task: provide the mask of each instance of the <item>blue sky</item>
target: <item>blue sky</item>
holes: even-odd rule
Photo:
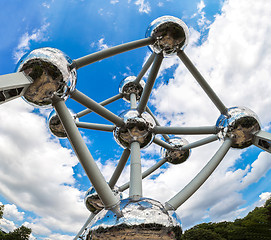
[[[270,91],[271,43],[270,34],[271,28],[270,17],[271,3],[263,0],[256,1],[244,0],[236,1],[196,0],[189,1],[167,0],[154,1],[150,0],[119,0],[97,1],[61,0],[35,1],[3,0],[0,12],[1,29],[0,48],[0,74],[12,73],[19,58],[25,53],[36,48],[48,46],[58,48],[74,59],[108,47],[143,38],[148,25],[156,18],[165,15],[172,15],[180,18],[189,26],[190,40],[186,52],[227,107],[240,106],[247,106],[258,114],[264,130],[270,131],[270,110],[271,100]],[[72,239],[88,217],[88,212],[84,206],[83,199],[85,191],[90,187],[90,183],[73,153],[67,140],[60,140],[52,136],[47,127],[47,119],[51,110],[37,110],[25,103],[21,98],[0,106],[0,202],[6,205],[4,218],[1,222],[1,229],[10,230],[23,224],[33,229],[32,239]],[[271,156],[252,146],[243,150],[231,150],[218,168],[197,193],[177,210],[185,229],[198,223],[212,221],[233,220],[246,214],[256,206],[260,206],[270,195],[271,163]],[[213,125],[219,117],[219,113],[178,59],[175,57],[164,60],[148,105],[156,115],[161,125],[186,126]],[[138,74],[144,62],[151,53],[147,46],[93,64],[78,70],[77,89],[98,102],[117,94],[120,81],[126,76]],[[145,179],[143,183],[143,195],[164,202],[179,191],[193,178],[208,161],[222,143],[220,141],[192,150],[192,155],[186,163],[176,166],[166,164],[155,176]],[[109,179],[122,152],[110,133],[80,130],[93,156],[105,177]],[[161,158],[159,148],[153,144],[142,152],[142,165],[145,170]],[[125,101],[120,100],[107,107],[118,115],[129,106]],[[81,119],[88,122],[109,123],[93,113]],[[66,104],[74,113],[83,110],[82,106],[69,99]],[[117,184],[121,185],[128,180],[129,169],[127,167]],[[197,140],[197,136],[184,136],[190,142]]]

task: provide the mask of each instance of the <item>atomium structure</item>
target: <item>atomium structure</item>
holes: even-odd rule
[[[103,50],[78,59],[72,60],[60,50],[48,47],[37,49],[24,56],[19,62],[15,73],[0,76],[0,103],[4,103],[21,96],[29,103],[36,107],[50,107],[55,108],[48,120],[49,128],[54,135],[61,138],[68,138],[93,187],[88,190],[85,197],[85,204],[90,213],[88,220],[74,239],[80,238],[85,240],[96,239],[178,239],[182,233],[181,223],[175,212],[190,196],[194,194],[213,172],[231,148],[246,148],[253,144],[266,151],[271,152],[271,134],[262,130],[257,116],[254,112],[245,107],[226,107],[186,55],[184,49],[188,43],[188,28],[180,19],[170,16],[163,16],[153,21],[146,30],[146,38]],[[184,127],[177,127],[161,126],[147,105],[153,87],[163,59],[172,56],[178,56],[220,112],[220,116],[214,126]],[[109,57],[144,46],[149,46],[152,53],[137,76],[129,76],[120,83],[118,94],[99,103],[85,95],[76,88],[77,70],[85,66]],[[221,146],[202,170],[177,194],[164,203],[153,199],[145,198],[142,194],[142,179],[148,176],[165,163],[178,164],[185,162],[191,156],[191,149],[216,141],[221,140]],[[119,145],[124,149],[121,157],[110,180],[106,182],[77,128],[90,129],[111,132]],[[161,146],[162,159],[146,171],[142,172],[140,151],[152,144]],[[130,108],[125,111],[118,116],[103,106],[120,99],[130,102]],[[79,121],[80,117],[84,116],[93,111],[113,124],[99,124]],[[115,186],[130,156],[130,182],[119,187]],[[87,107],[84,111],[74,114],[68,109],[65,103],[68,97]],[[208,134],[211,135],[191,143],[185,139],[175,135],[194,135]],[[121,193],[129,188],[129,197],[124,199]],[[145,73],[150,69],[146,84],[142,79]]]

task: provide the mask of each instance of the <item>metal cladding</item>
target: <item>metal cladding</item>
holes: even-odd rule
[[[257,116],[254,112],[249,109],[245,107],[233,107],[228,109],[226,114],[222,114],[218,119],[216,125],[218,127],[221,129],[219,136],[221,139],[230,138],[232,139],[232,148],[245,148],[253,144],[253,135],[261,129],[259,121]]]
[[[97,214],[93,220],[91,225],[88,230],[86,240],[95,239],[105,240],[122,239],[139,239],[141,240],[146,239],[153,240],[162,239],[166,240],[173,239],[179,239],[182,233],[181,223],[179,218],[174,211],[167,211],[163,205],[158,201],[146,198],[142,198],[137,201],[128,198],[121,201],[119,206],[122,216],[118,217],[113,211],[104,209]]]
[[[130,76],[125,78],[121,81],[121,82],[119,86],[119,93],[122,93],[123,95],[123,99],[129,102],[130,102],[130,96],[133,92],[136,96],[136,97],[137,102],[140,98],[143,91],[144,85],[145,87],[145,82],[142,80],[139,81],[139,83],[133,82],[137,79],[136,78],[135,76]]]
[[[43,107],[47,108],[52,106],[52,98],[54,94],[63,99],[66,100],[70,92],[74,90],[76,83],[77,74],[75,69],[70,69],[70,65],[72,62],[72,60],[60,50],[53,48],[46,47],[34,50],[24,56],[19,62],[17,66],[17,72],[23,72],[32,78],[33,82],[29,87],[25,93],[24,98],[27,102],[36,107]]]
[[[99,197],[94,187],[90,187],[92,188],[89,188],[85,195],[84,201],[85,203],[86,208],[91,212],[95,214],[96,214],[102,210],[103,208],[104,210],[104,205],[100,198]],[[122,199],[122,193],[119,192],[118,187],[115,186],[113,190],[112,190],[114,194],[115,195],[119,197],[119,199]]]
[[[168,162],[172,164],[179,164],[184,162],[189,158],[191,150],[190,152],[189,148],[188,150],[183,150],[180,148],[188,144],[188,142],[186,139],[178,137],[174,137],[169,140],[169,144],[173,146],[173,148],[171,149],[167,149],[163,148],[161,149],[162,153],[162,157],[167,159]]]
[[[127,110],[123,112],[120,116],[124,121],[124,125],[120,127],[116,127],[116,128],[113,133],[114,133],[114,137],[117,142],[121,147],[126,148],[130,148],[130,144],[135,141],[139,142],[141,148],[147,147],[152,141],[154,137],[152,130],[156,124],[155,125],[155,121],[149,113],[145,112],[144,112],[140,114],[137,110],[133,109],[129,110]]]
[[[185,48],[188,43],[189,32],[188,28],[184,22],[178,18],[171,16],[163,16],[156,19],[151,23],[147,29],[146,33],[146,37],[152,37],[156,40],[154,44],[150,46],[151,50],[157,54],[162,52],[165,57],[174,55],[181,50]]]

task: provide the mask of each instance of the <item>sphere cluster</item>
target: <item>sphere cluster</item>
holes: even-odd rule
[[[146,33],[146,37],[152,37],[155,39],[155,43],[152,45],[150,45],[151,50],[157,54],[162,53],[165,57],[175,55],[179,51],[185,48],[188,43],[189,32],[188,28],[184,22],[178,18],[171,16],[163,16],[156,19],[151,23],[147,29]]]
[[[172,164],[179,164],[184,162],[189,158],[190,154],[190,150],[182,150],[181,148],[189,143],[188,142],[186,139],[178,137],[174,137],[169,140],[169,144],[173,146],[173,148],[172,149],[168,149],[162,148],[162,157],[167,159],[168,162]]]
[[[166,240],[177,239],[181,236],[182,232],[180,220],[174,211],[167,211],[163,205],[159,202],[148,198],[142,198],[138,201],[134,201],[128,198],[128,199],[121,200],[120,205],[121,217],[117,216],[113,211],[104,209],[97,214],[93,220],[91,226],[88,231],[87,239],[98,239],[102,240],[115,239],[124,239],[123,236],[127,239],[164,239]]]
[[[135,82],[136,78],[135,76],[129,76],[122,80],[119,86],[119,93],[123,94],[123,99],[129,102],[130,102],[130,96],[133,92],[136,96],[136,97],[137,102],[140,98],[143,91],[144,85],[145,87],[145,82],[142,80],[138,81],[140,82],[138,83]]]
[[[259,120],[256,114],[251,110],[245,107],[232,107],[227,110],[227,113],[223,114],[219,117],[217,121],[216,126],[220,128],[221,130],[219,135],[221,139],[228,138],[232,139],[232,148],[245,148],[253,144],[253,135],[261,129]]]
[[[144,112],[140,114],[137,110],[133,109],[129,110],[127,110],[123,112],[120,116],[124,121],[124,125],[116,128],[114,131],[114,137],[117,142],[121,147],[126,148],[130,148],[130,144],[135,141],[139,142],[141,148],[147,147],[152,141],[154,137],[152,130],[156,124],[155,125],[155,121],[149,113],[145,112]]]
[[[36,107],[43,107],[47,108],[52,106],[52,97],[56,95],[61,98],[66,100],[70,92],[74,90],[76,83],[77,75],[75,69],[70,69],[70,65],[72,61],[68,56],[58,49],[46,47],[34,50],[22,57],[17,66],[17,72],[23,72],[33,80],[33,82],[28,88],[23,97],[27,102]]]

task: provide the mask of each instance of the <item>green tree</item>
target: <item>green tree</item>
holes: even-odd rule
[[[31,232],[31,229],[24,226],[22,226],[9,233],[6,233],[0,230],[0,240],[28,240],[30,236]],[[0,205],[0,220],[3,217],[4,205]]]
[[[263,207],[257,207],[252,211],[248,215],[242,219],[237,219],[233,222],[207,223],[199,224],[188,230],[184,232],[181,240],[206,240],[204,239],[214,240],[271,240],[271,198],[268,199]]]

